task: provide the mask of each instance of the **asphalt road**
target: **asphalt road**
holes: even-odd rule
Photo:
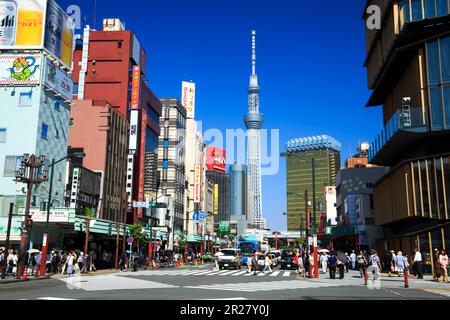
[[[327,275],[320,275],[319,279],[310,280],[299,277],[292,271],[282,271],[277,269],[271,274],[262,274],[255,276],[247,273],[243,270],[225,270],[218,273],[212,273],[210,265],[203,268],[191,268],[172,270],[145,271],[116,273],[104,275],[75,277],[69,278],[63,277],[31,282],[10,284],[0,284],[0,300],[60,300],[67,299],[86,300],[147,300],[220,300],[224,299],[235,300],[321,300],[325,299],[364,300],[409,300],[413,299],[424,300],[439,300],[450,299],[450,292],[446,291],[446,285],[440,285],[422,281],[411,280],[411,289],[403,288],[403,282],[397,278],[393,279],[389,278],[384,279],[377,285],[367,288],[356,272],[347,273],[344,280],[330,280]]]

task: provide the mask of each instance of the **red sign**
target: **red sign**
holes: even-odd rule
[[[206,162],[207,170],[211,170],[219,172],[226,172],[226,151],[212,146],[208,146],[207,149]]]
[[[139,109],[139,105],[140,85],[140,68],[139,66],[135,66],[133,67],[132,78],[132,83],[131,104],[131,109]]]

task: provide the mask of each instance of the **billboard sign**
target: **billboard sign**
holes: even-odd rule
[[[57,223],[62,222],[69,222],[69,211],[66,209],[61,209],[57,210],[50,210],[49,222]],[[30,211],[31,219],[35,222],[46,222],[47,220],[47,211],[33,210],[32,208]],[[25,215],[25,210],[23,210],[21,215]]]
[[[208,146],[206,152],[207,153],[206,158],[206,162],[207,170],[211,170],[219,172],[226,172],[226,151],[212,146]]]
[[[34,54],[0,54],[0,85],[37,85],[40,83],[40,79],[42,64],[42,56]]]
[[[219,233],[224,234],[228,234],[230,231],[230,222],[228,221],[220,221],[219,224]]]
[[[187,118],[192,118],[192,120],[195,116],[195,93],[196,87],[195,83],[183,81],[182,84],[182,104],[183,106],[186,110],[187,114]]]
[[[43,48],[44,34],[44,21],[47,4],[47,0],[0,0],[0,19],[2,23],[0,25],[0,49],[39,49]]]
[[[0,49],[45,49],[68,67],[71,67],[72,59],[74,30],[75,26],[72,20],[63,9],[58,6],[54,0],[0,0]]]
[[[214,209],[213,211],[214,215],[218,215],[219,213],[219,208],[218,204],[219,200],[219,186],[220,185],[216,184],[214,186]]]
[[[65,72],[60,69],[52,62],[48,59],[46,59],[44,75],[43,84],[48,88],[66,100],[72,100],[73,88],[73,82],[72,78],[65,73]]]
[[[194,203],[201,203],[201,186],[202,182],[201,171],[201,165],[195,165],[194,180]]]
[[[135,66],[133,67],[132,76],[132,83],[131,104],[131,109],[139,109],[139,104],[140,84],[140,68],[139,66]]]
[[[136,151],[137,149],[137,142],[139,113],[137,110],[132,110],[130,113],[130,131],[129,146],[129,150],[133,150]]]

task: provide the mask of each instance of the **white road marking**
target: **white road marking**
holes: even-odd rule
[[[229,271],[227,270],[223,270],[215,273],[209,274],[208,275],[208,276],[221,274]]]
[[[230,275],[234,273],[236,273],[240,271],[238,270],[233,270],[231,271],[230,271],[220,274],[221,276]]]
[[[269,275],[272,277],[278,276],[280,273],[280,271],[276,271],[271,274]]]
[[[285,277],[289,277],[291,273],[291,271],[285,271],[282,276]]]
[[[77,300],[75,299],[65,298],[55,297],[40,297],[35,299],[40,300]]]
[[[209,301],[213,300],[211,301],[218,300],[249,300],[246,298],[241,297],[237,297],[235,298],[229,298],[213,299],[201,299],[204,300],[208,300],[206,301],[211,300]]]
[[[232,276],[237,276],[242,275],[248,272],[245,270],[243,271],[241,271],[235,274],[232,274]]]
[[[242,283],[217,284],[207,285],[189,286],[185,286],[182,288],[201,289],[209,290],[230,291],[250,292],[261,291],[284,290],[301,289],[315,288],[328,287],[335,287],[345,285],[337,283],[333,284],[316,282],[305,281],[291,280],[287,280],[283,281],[258,282]]]
[[[96,291],[119,290],[145,289],[172,288],[178,288],[179,286],[170,285],[156,282],[138,279],[134,279],[129,277],[118,276],[114,275],[108,275],[104,276],[89,277],[86,281],[81,282],[74,277],[59,279],[66,283],[69,289],[79,289],[87,291]]]

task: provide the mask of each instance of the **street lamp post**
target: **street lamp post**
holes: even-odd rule
[[[42,245],[42,250],[40,270],[40,275],[45,275],[46,265],[46,259],[48,248],[48,241],[49,225],[50,213],[52,197],[53,179],[54,175],[54,169],[57,164],[65,160],[70,157],[82,158],[86,155],[82,152],[74,152],[71,154],[69,154],[56,162],[54,158],[50,166],[51,171],[50,174],[49,188],[47,205],[46,209],[47,213],[45,229],[44,231]],[[88,234],[88,225],[86,228]]]

